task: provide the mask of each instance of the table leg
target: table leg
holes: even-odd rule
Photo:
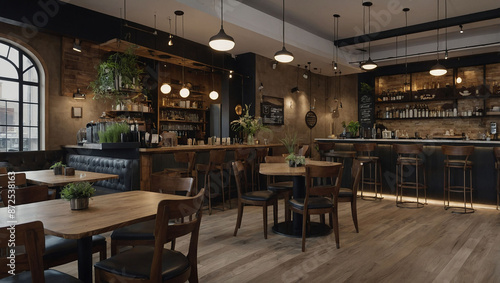
[[[152,173],[152,164],[153,154],[149,154],[144,153],[140,154],[140,189],[146,191],[150,191],[150,177]]]
[[[92,238],[90,235],[89,237],[85,237],[77,240],[78,254],[78,275],[79,279],[86,283],[92,283]]]

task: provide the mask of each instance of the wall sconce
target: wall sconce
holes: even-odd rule
[[[80,40],[76,38],[74,41],[73,50],[77,52],[82,52]]]
[[[242,106],[239,104],[235,106],[235,112],[237,115],[241,115],[242,113]]]
[[[463,34],[464,33],[463,29],[463,25],[459,25],[460,29],[460,34]]]
[[[76,93],[73,93],[73,98],[77,100],[81,100],[86,99],[86,95],[81,93],[80,94],[80,89],[78,88]]]
[[[289,102],[289,108],[292,109],[293,103],[293,102],[291,99]]]
[[[275,61],[272,62],[272,68],[274,71],[277,67],[278,63],[279,62],[275,60]]]
[[[232,78],[233,76],[233,72],[231,69],[229,72],[229,78]]]

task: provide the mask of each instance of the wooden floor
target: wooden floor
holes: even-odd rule
[[[456,214],[444,210],[440,202],[431,203],[421,209],[396,208],[394,198],[389,196],[380,201],[358,200],[358,208],[360,232],[356,233],[352,222],[348,203],[341,203],[339,208],[340,226],[340,249],[336,249],[333,234],[325,237],[306,239],[306,253],[301,252],[301,239],[281,236],[270,232],[267,240],[263,238],[262,221],[262,211],[260,207],[245,207],[242,226],[236,237],[232,236],[236,219],[236,210],[214,211],[212,215],[204,214],[202,220],[199,245],[198,266],[200,282],[420,282],[500,282],[500,212],[491,207],[484,206],[477,209],[475,213],[466,215]],[[62,271],[76,275],[76,262],[56,268]],[[186,240],[181,240],[176,243],[178,248],[186,249]],[[280,220],[284,219],[282,202],[279,203]],[[269,230],[271,230],[272,212],[269,208]]]

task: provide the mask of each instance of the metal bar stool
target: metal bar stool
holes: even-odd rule
[[[496,158],[495,167],[496,171],[497,169],[497,183],[496,187],[497,191],[497,205],[496,209],[498,210],[500,201],[500,147],[495,147],[494,149],[493,147],[495,158]]]
[[[332,142],[317,142],[319,152],[321,161],[329,161],[338,162],[342,163],[343,171],[344,175],[342,181],[344,186],[348,186],[353,182],[352,177],[350,172],[345,170],[345,160],[348,159],[354,160],[356,156],[356,151],[338,151],[334,150],[336,144]]]
[[[364,164],[362,173],[361,186],[361,198],[374,200],[383,199],[382,194],[382,182],[381,165],[380,158],[372,155],[376,148],[376,143],[355,143],[354,147],[357,153],[356,159]],[[373,187],[374,196],[368,196],[364,195],[364,188],[366,184],[369,187]],[[367,175],[368,170],[368,177]]]
[[[395,144],[394,149],[398,156],[396,166],[396,204],[398,207],[409,208],[422,208],[427,202],[426,189],[427,189],[424,163],[423,159],[419,157],[423,150],[423,144]],[[416,193],[416,201],[403,201],[403,189],[413,189]],[[423,190],[424,194],[425,202],[423,203],[419,201],[419,190]],[[413,176],[415,177],[414,181],[409,179]],[[424,177],[421,183],[421,177]],[[411,205],[415,203],[415,206]]]
[[[468,159],[472,154],[474,150],[474,146],[452,146],[442,145],[442,151],[446,158],[444,161],[444,207],[446,210],[450,208],[464,210],[462,211],[452,211],[455,213],[460,213],[462,214],[474,212],[472,198],[473,187],[472,186],[472,170],[473,162]],[[463,198],[464,206],[450,206],[450,192],[459,193],[463,193]],[[455,171],[461,171],[463,175],[463,185],[459,185],[451,184],[452,175],[451,177],[452,169]],[[467,193],[470,193],[470,207],[467,207]],[[467,186],[467,175],[469,175],[469,181]],[[460,178],[452,178],[456,180]]]

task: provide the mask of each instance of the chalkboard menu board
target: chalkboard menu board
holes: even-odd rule
[[[274,125],[284,125],[284,99],[282,98],[267,96],[263,96],[263,99],[261,103],[261,112],[262,120],[263,124]]]
[[[373,94],[361,94],[359,95],[358,106],[358,119],[362,127],[372,127],[375,122],[374,107],[375,109],[374,102],[374,98]]]

